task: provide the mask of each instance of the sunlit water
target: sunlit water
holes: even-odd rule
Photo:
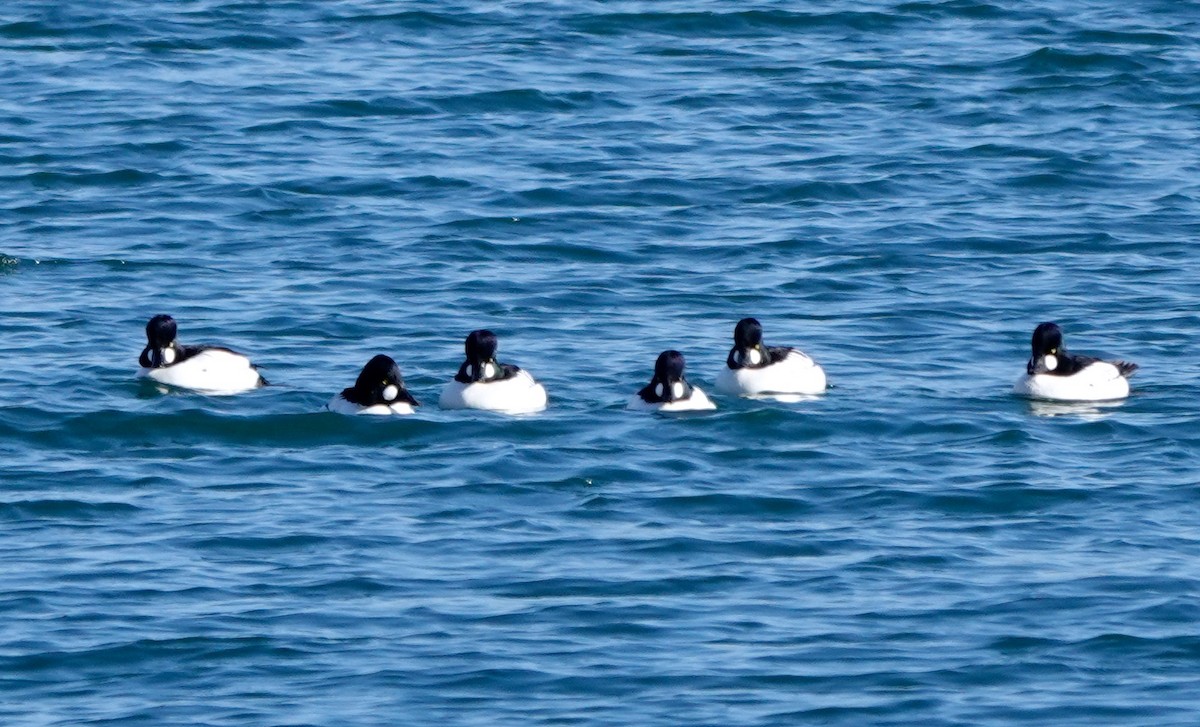
[[[658,3],[172,2],[14,3],[0,11],[0,557],[0,716],[5,724],[374,725],[408,724],[769,725],[1195,725],[1200,707],[1198,338],[1200,25],[1185,3],[1044,2]],[[220,343],[250,354],[273,386],[237,397],[164,394],[133,378],[147,318],[172,313],[185,343]],[[1138,361],[1133,397],[1116,405],[1034,404],[1011,396],[1035,324],[1058,320],[1073,351]],[[738,318],[758,316],[770,345],[798,345],[827,369],[831,391],[804,401],[731,400],[712,391]],[[465,333],[486,326],[501,336],[500,358],[532,371],[551,393],[545,413],[518,418],[437,410],[437,394],[459,365]],[[320,411],[375,352],[394,356],[423,407],[411,419],[348,418]],[[685,352],[690,379],[714,395],[717,412],[667,418],[624,409],[667,347]]]

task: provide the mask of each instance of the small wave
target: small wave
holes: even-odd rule
[[[1183,45],[1185,41],[1177,35],[1162,32],[1147,30],[1093,30],[1089,29],[1072,34],[1071,39],[1083,45],[1099,44],[1106,45],[1129,45],[1155,47],[1171,47]]]
[[[298,37],[244,33],[214,38],[206,42],[207,50],[235,49],[244,50],[270,50],[295,48],[303,45],[304,41]]]
[[[538,599],[547,598],[586,597],[675,596],[719,592],[729,588],[745,584],[747,579],[739,576],[698,574],[693,576],[683,576],[636,578],[625,577],[608,579],[603,577],[581,578],[547,578],[512,582],[499,585],[496,592],[504,597]]]
[[[204,539],[193,542],[194,547],[202,551],[243,552],[291,551],[315,549],[329,542],[330,538],[322,535],[293,534],[273,537],[225,536]]]
[[[437,109],[429,105],[390,97],[369,100],[357,99],[328,99],[309,103],[295,109],[299,113],[316,118],[355,118],[416,116],[435,113]]]
[[[410,191],[403,182],[390,179],[355,177],[327,177],[298,180],[287,180],[276,182],[272,188],[293,194],[310,196],[357,197],[398,197]]]
[[[799,206],[817,206],[833,202],[851,202],[892,197],[897,193],[897,188],[890,178],[878,178],[854,182],[813,181],[796,184],[754,185],[746,189],[741,193],[746,202],[756,204],[785,204]]]
[[[273,639],[255,636],[223,638],[185,636],[165,639],[141,639],[120,643],[109,643],[90,648],[50,651],[11,656],[0,661],[5,667],[26,673],[48,670],[111,668],[161,660],[172,663],[221,655],[226,658],[235,653],[264,655],[272,652]],[[282,654],[272,654],[278,656],[288,653],[299,653],[276,647]]]
[[[352,443],[365,446],[393,445],[400,439],[412,444],[443,430],[444,423],[423,418],[392,417],[379,422],[376,418],[347,417],[319,411],[326,398],[322,395],[320,404],[309,404],[307,413],[259,416],[218,413],[206,408],[190,410],[189,406],[204,407],[205,397],[193,394],[179,393],[180,402],[185,407],[173,413],[155,413],[112,411],[88,412],[68,417],[44,428],[26,426],[21,432],[0,422],[0,431],[39,442],[44,446],[57,447],[76,441],[103,440],[124,447],[144,447],[150,445],[206,444],[216,442],[236,443],[240,446],[303,446],[314,443]],[[248,396],[271,396],[273,387],[268,387]],[[154,390],[153,384],[136,382]],[[153,397],[164,396],[157,393],[147,393]]]
[[[468,14],[452,14],[423,11],[407,11],[388,13],[368,13],[339,16],[334,19],[338,22],[372,25],[400,25],[407,31],[470,27],[480,23],[470,18],[482,16],[472,16]]]
[[[162,181],[167,179],[160,174],[133,169],[120,169],[106,172],[35,172],[24,175],[6,177],[8,182],[25,181],[38,188],[117,187],[130,187]]]
[[[1098,52],[1076,52],[1048,47],[1044,47],[1030,53],[1011,59],[1003,64],[1029,74],[1042,75],[1056,73],[1069,74],[1101,71],[1133,73],[1146,70],[1146,64],[1128,55]]]
[[[19,21],[0,25],[0,37],[12,40],[39,39],[101,39],[123,37],[136,31],[132,26],[105,22],[91,22],[81,19],[77,21],[65,23],[61,25],[38,21]]]
[[[15,521],[34,519],[98,520],[114,516],[123,516],[143,509],[130,504],[119,502],[91,502],[69,499],[44,499],[40,500],[25,500],[0,503],[0,519]]]
[[[945,18],[989,19],[999,18],[1008,15],[1010,11],[993,4],[976,0],[951,0],[947,2],[914,2],[904,3],[895,7],[898,13],[914,14],[928,17]]]
[[[558,93],[550,93],[528,88],[499,91],[480,92],[450,96],[428,97],[424,100],[443,112],[455,114],[498,113],[566,113],[586,110],[607,102],[610,94],[589,91]]]
[[[869,11],[848,11],[825,13],[809,13],[768,10],[750,10],[735,12],[679,12],[617,13],[581,16],[572,19],[569,24],[574,30],[597,35],[614,35],[632,32],[645,32],[690,37],[709,34],[719,34],[723,37],[739,37],[769,35],[780,32],[809,28],[841,28],[858,31],[885,31],[905,21],[900,14]]]
[[[520,209],[593,208],[609,206],[634,208],[663,207],[670,208],[689,207],[697,201],[693,196],[697,193],[696,185],[684,179],[658,178],[644,178],[618,183],[590,184],[573,184],[569,186],[555,187],[544,186],[526,189],[502,196],[498,199],[507,200],[506,206]]]
[[[1079,187],[1082,181],[1078,176],[1067,173],[1049,172],[1036,173],[1016,176],[1005,180],[1004,184],[1018,190],[1031,191],[1056,191],[1066,189],[1075,189]],[[1103,184],[1103,181],[1098,179],[1095,184]]]
[[[212,43],[193,38],[177,38],[159,38],[141,41],[135,44],[140,49],[153,53],[163,53],[185,51],[204,51],[213,50]]]
[[[811,503],[801,499],[772,496],[746,495],[714,494],[663,497],[655,502],[662,509],[673,514],[692,516],[703,514],[734,514],[756,516],[773,519],[783,517],[798,517],[808,514],[812,509]]]

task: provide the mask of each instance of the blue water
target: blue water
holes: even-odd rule
[[[0,12],[0,717],[4,725],[846,725],[1195,725],[1200,719],[1200,424],[1200,252],[1200,15],[1190,3],[1034,0],[821,3],[236,1],[56,3],[12,0]],[[799,346],[824,365],[833,388],[821,399],[789,405],[718,397],[716,413],[670,418],[625,410],[663,348],[684,351],[693,383],[711,389],[740,316],[762,319],[768,344]],[[1133,397],[1115,407],[1045,407],[1009,395],[1040,320],[1058,320],[1073,351],[1138,361]],[[236,398],[160,393],[133,379],[147,318],[172,313],[185,343],[220,343],[248,353],[274,385]],[[501,358],[534,372],[552,396],[545,414],[518,418],[437,410],[437,391],[459,366],[464,334],[485,326],[500,334]],[[375,352],[395,356],[422,408],[413,418],[365,421],[319,411]]]

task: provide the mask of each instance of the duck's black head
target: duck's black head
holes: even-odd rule
[[[761,345],[763,336],[762,327],[759,321],[754,318],[744,318],[737,323],[733,334],[735,345],[739,348],[752,348]]]
[[[402,402],[417,406],[418,402],[406,390],[399,367],[391,357],[382,354],[375,356],[364,366],[353,388],[355,403],[369,406],[379,404],[389,405]]]
[[[482,329],[473,331],[467,336],[465,343],[465,351],[468,361],[481,363],[493,360],[498,346],[498,340],[495,334],[489,330]]]
[[[149,348],[164,348],[170,345],[177,339],[177,324],[171,316],[164,314],[160,314],[152,317],[148,322],[145,329]]]
[[[495,361],[495,356],[498,345],[498,340],[495,334],[489,330],[482,329],[473,331],[466,337],[465,344],[466,361],[460,372],[460,376],[465,378],[467,382],[487,381],[502,375],[502,369]]]
[[[762,327],[758,320],[753,318],[744,318],[737,323],[734,332],[735,345],[731,350],[727,360],[728,367],[732,369],[751,368],[759,368],[772,363],[771,351],[762,342]]]
[[[145,368],[160,368],[174,363],[178,357],[179,353],[176,342],[177,332],[177,326],[175,321],[170,315],[160,314],[152,317],[146,325],[145,329],[147,344],[139,359],[139,363]]]
[[[1027,374],[1032,375],[1050,373],[1062,373],[1066,371],[1067,367],[1060,367],[1061,359],[1070,362],[1063,349],[1062,332],[1058,325],[1052,322],[1043,322],[1036,327],[1031,340],[1031,356],[1027,364]]]
[[[1038,325],[1034,330],[1031,341],[1032,356],[1036,357],[1048,354],[1057,354],[1062,347],[1063,338],[1061,328],[1054,322],[1045,322]]]
[[[654,375],[650,383],[639,392],[639,396],[645,401],[651,403],[667,403],[690,397],[691,389],[684,376],[685,360],[680,352],[673,350],[661,352],[656,361]]]
[[[684,376],[685,362],[684,356],[676,350],[668,350],[661,353],[655,362],[655,378],[662,382],[673,382],[683,380]]]

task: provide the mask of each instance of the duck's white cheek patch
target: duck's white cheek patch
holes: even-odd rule
[[[490,363],[486,363],[483,368],[483,377],[488,379],[494,378],[496,374],[496,370],[494,365]]]
[[[675,382],[672,386],[672,393],[675,398],[681,398],[684,394],[685,389],[682,382]]]
[[[662,383],[656,385],[654,390],[657,397],[662,397],[664,390],[663,384]]]
[[[384,400],[389,402],[393,401],[397,398],[399,390],[395,385],[388,385],[383,390],[382,395]]]
[[[166,348],[161,351],[162,355],[162,359],[165,364],[169,365],[173,363],[176,358],[176,354],[173,348]]]
[[[1056,370],[1058,362],[1056,356],[1047,354],[1043,359],[1043,363],[1047,370],[1052,371]]]
[[[760,352],[756,349],[752,349],[749,354],[749,358],[751,365],[758,365],[762,360],[762,356]]]

